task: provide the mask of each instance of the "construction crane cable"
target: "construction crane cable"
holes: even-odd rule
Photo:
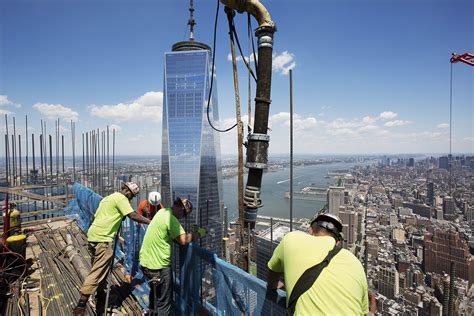
[[[252,48],[254,61],[255,69],[258,69],[258,65],[257,56],[255,50],[255,44],[253,36],[252,38]],[[251,20],[251,16],[250,13],[247,13],[248,17],[248,26],[249,30],[253,29],[252,26]]]
[[[212,58],[211,79],[209,92],[207,106],[207,119],[212,129],[221,133],[230,131],[231,130],[237,126],[237,123],[230,127],[226,129],[222,130],[218,128],[215,127],[212,123],[210,117],[210,105],[212,93],[214,77],[215,59],[216,34],[217,29],[218,17],[220,2],[221,1],[217,0],[217,4],[215,20],[214,24],[213,45],[212,54],[213,54]]]
[[[237,32],[236,32],[234,20],[232,18],[232,20],[231,32],[234,34],[237,45],[242,59],[247,68],[250,72],[256,83],[257,79],[249,63],[246,59],[242,51],[241,46],[239,41]],[[249,58],[250,60],[250,55]]]

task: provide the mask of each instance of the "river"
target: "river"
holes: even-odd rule
[[[290,206],[289,199],[284,198],[284,193],[290,189],[289,173],[290,173],[289,167],[272,172],[264,173],[262,183],[262,191],[261,196],[264,206],[260,209],[258,214],[272,217],[289,218],[289,210]],[[294,192],[298,191],[303,187],[311,185],[321,187],[327,187],[335,184],[336,180],[331,178],[325,178],[328,171],[343,170],[349,170],[357,164],[355,163],[332,163],[304,166],[298,166],[293,169],[294,179]],[[237,177],[223,179],[224,200],[228,210],[229,221],[233,221],[238,218],[237,205]],[[310,218],[325,205],[325,202],[317,201],[298,200],[293,199],[293,219]],[[244,184],[246,183],[246,179],[244,179]]]

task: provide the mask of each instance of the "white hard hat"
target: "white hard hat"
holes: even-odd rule
[[[159,192],[155,191],[149,193],[148,200],[151,205],[158,206],[161,202],[161,194]]]

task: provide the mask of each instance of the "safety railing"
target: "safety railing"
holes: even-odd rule
[[[195,244],[191,244],[186,247],[176,246],[173,268],[174,276],[174,301],[176,314],[189,315],[196,315],[204,311],[212,315],[286,315],[284,291],[267,291],[265,282],[257,278],[221,259],[215,254]],[[121,261],[127,273],[133,277],[132,285],[133,293],[142,306],[146,309],[149,303],[148,297],[149,287],[139,267],[139,252],[146,227],[131,221],[127,218],[122,224],[122,236],[125,241],[121,247],[117,247],[116,260]],[[91,190],[79,184],[75,184],[73,188],[75,199],[71,201],[65,210],[66,215],[75,218],[80,228],[86,233],[92,221],[94,214],[102,197]]]

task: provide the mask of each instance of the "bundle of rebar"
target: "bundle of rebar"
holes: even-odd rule
[[[47,315],[70,315],[80,296],[79,290],[84,279],[91,267],[90,258],[90,254],[88,250],[86,237],[75,224],[54,230],[51,229],[35,234],[42,253],[37,256],[41,267],[41,288],[43,301],[43,305]],[[115,265],[115,269],[107,281],[112,283],[112,290],[111,295],[114,308],[114,312],[129,315],[141,315],[141,308],[139,304],[132,295],[130,289],[122,284],[125,280],[121,265]],[[89,305],[87,311],[88,315],[95,315]],[[87,273],[84,273],[83,269],[87,269]]]

